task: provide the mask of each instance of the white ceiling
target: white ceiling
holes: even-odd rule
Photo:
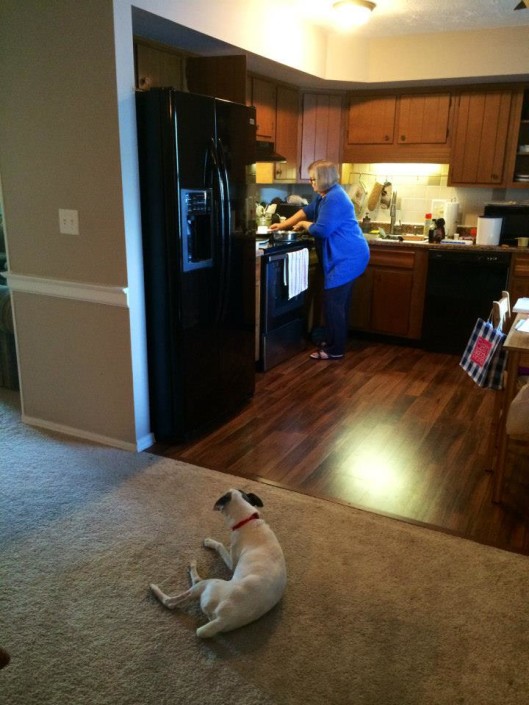
[[[529,9],[513,10],[520,0],[374,0],[376,4],[368,24],[355,30],[359,35],[369,37],[393,36],[471,30],[524,25],[529,25]],[[299,6],[301,12],[312,14],[316,22],[328,22],[332,0],[285,0],[289,3]]]

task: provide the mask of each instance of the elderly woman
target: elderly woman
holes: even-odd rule
[[[347,338],[349,311],[353,281],[365,271],[369,260],[369,248],[356,218],[352,202],[339,183],[339,170],[335,163],[325,160],[318,160],[309,165],[309,177],[313,188],[317,195],[309,205],[304,207],[282,223],[270,226],[272,230],[280,228],[299,230],[305,229],[315,238],[317,255],[323,272],[324,290],[323,295],[326,330],[326,341],[309,356],[316,360],[336,360],[344,357]]]

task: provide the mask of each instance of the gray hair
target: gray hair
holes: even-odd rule
[[[318,191],[325,191],[331,188],[334,184],[338,183],[340,178],[338,165],[332,161],[321,159],[315,161],[310,164],[308,169],[309,173],[313,172],[317,181]]]

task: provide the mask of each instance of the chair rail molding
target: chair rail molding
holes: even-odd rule
[[[2,274],[7,280],[8,285],[13,292],[18,292],[69,299],[107,305],[129,308],[128,288],[67,281],[63,280],[45,278],[20,274],[9,271]]]

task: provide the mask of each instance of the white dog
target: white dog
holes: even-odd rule
[[[196,560],[190,563],[191,589],[176,596],[169,596],[163,593],[157,585],[151,584],[150,588],[161,603],[171,610],[187,601],[200,599],[201,609],[210,621],[197,629],[197,636],[204,638],[241,627],[257,619],[270,610],[282,598],[286,585],[286,567],[283,553],[275,534],[254,508],[263,506],[263,502],[254,494],[232,489],[216,502],[214,509],[222,512],[231,532],[231,544],[229,552],[222,543],[209,538],[204,539],[204,546],[217,551],[233,574],[231,580],[215,579],[201,579],[196,570]]]

